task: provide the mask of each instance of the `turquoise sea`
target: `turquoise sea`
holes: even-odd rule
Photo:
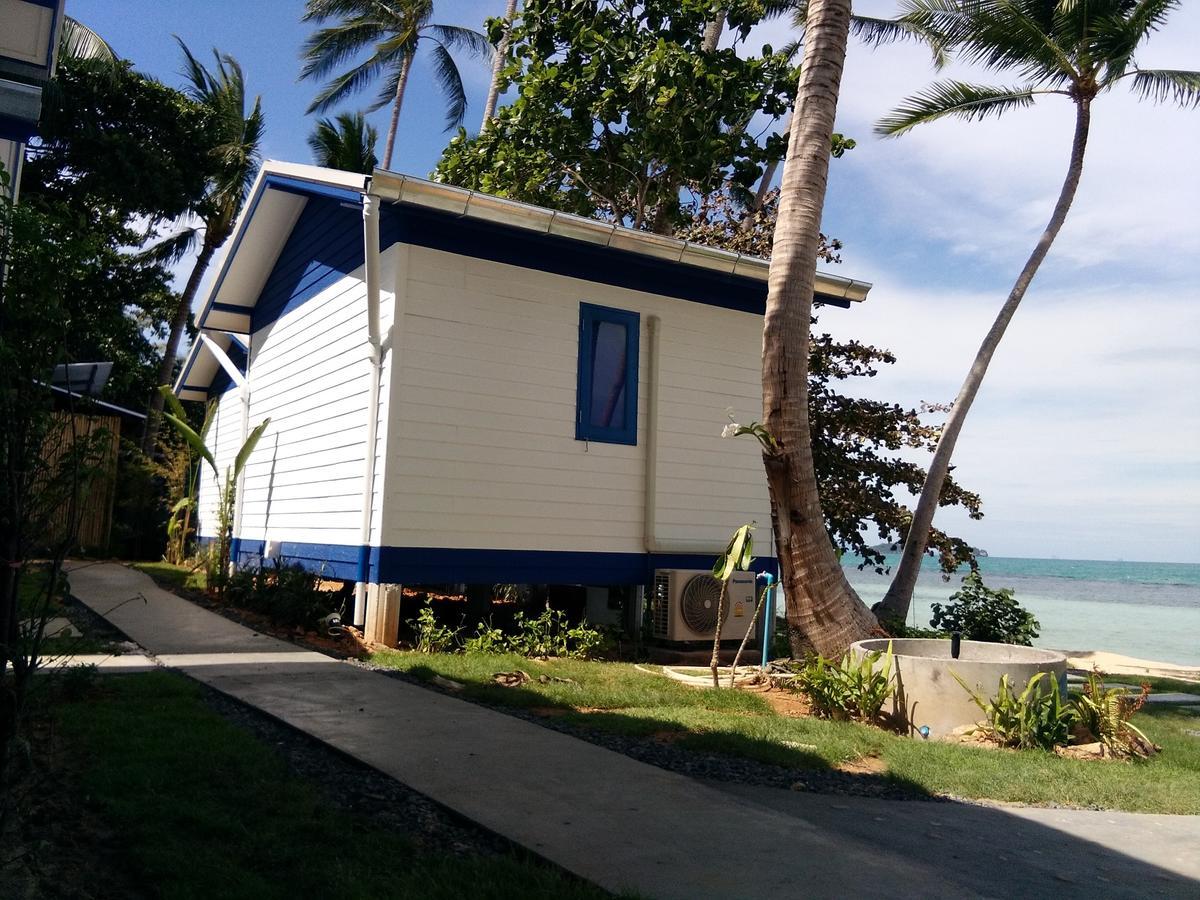
[[[1062,650],[1104,650],[1153,660],[1200,666],[1200,564],[989,557],[979,560],[984,581],[991,588],[1012,588],[1018,601],[1038,618],[1042,627],[1035,645]],[[908,622],[928,627],[931,603],[944,602],[960,586],[961,573],[945,581],[931,558],[923,565]],[[890,579],[846,565],[847,578],[869,606],[882,598]]]

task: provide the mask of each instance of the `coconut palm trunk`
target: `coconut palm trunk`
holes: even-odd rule
[[[488,93],[486,97],[480,129],[481,133],[494,116],[498,104],[500,75],[503,68],[503,63],[509,44],[517,6],[517,0],[508,0],[505,12],[505,26],[503,34],[496,46],[492,64],[491,76]]]
[[[825,527],[817,488],[808,415],[808,376],[812,307],[822,211],[827,185],[831,141],[850,24],[851,0],[813,0],[808,9],[805,50],[790,137],[770,267],[764,328],[762,381],[764,423],[775,444],[764,451],[764,463],[771,497],[773,526],[795,652],[814,651],[826,656],[838,656],[851,642],[869,635],[877,623],[847,581]]]
[[[1053,214],[983,341],[945,422],[924,483],[895,575],[879,607],[879,612],[888,619],[904,620],[909,610],[933,520],[949,470],[954,449],[965,419],[978,392],[993,356],[1028,288],[1064,224],[1080,182],[1090,126],[1090,100],[1080,97],[1076,102],[1076,123],[1069,166]]]
[[[413,59],[413,55],[410,51],[402,61],[393,102],[382,167],[386,169],[390,169],[400,113]]]
[[[173,318],[156,384],[162,385],[171,383],[183,333],[199,287],[217,249],[206,240],[203,245],[191,272]],[[153,452],[161,424],[164,400],[157,390],[150,395],[141,444],[142,453],[149,454]]]

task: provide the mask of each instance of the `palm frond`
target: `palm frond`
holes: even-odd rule
[[[370,174],[378,163],[374,150],[378,137],[378,131],[366,122],[363,112],[345,112],[338,115],[334,120],[322,119],[316,125],[307,142],[318,165],[354,172]]]
[[[387,58],[377,53],[332,80],[321,89],[307,109],[308,113],[327,111],[352,95],[360,91],[378,78],[388,67],[397,67],[397,60]]]
[[[447,103],[446,120],[446,130],[450,131],[458,127],[464,119],[467,107],[467,98],[459,70],[447,47],[443,43],[434,41],[432,54],[435,77],[445,97]]]
[[[308,0],[301,18],[302,22],[323,21],[331,18],[353,16],[364,14],[378,8],[380,4],[375,0]]]
[[[1177,70],[1137,70],[1133,76],[1132,88],[1141,98],[1160,102],[1171,101],[1183,107],[1200,107],[1200,72]]]
[[[490,60],[494,49],[485,35],[472,29],[459,26],[430,24],[424,27],[436,39],[450,49],[462,49],[481,59]]]
[[[352,59],[373,43],[377,42],[386,37],[388,32],[378,21],[371,19],[353,19],[334,27],[319,29],[302,44],[301,57],[304,62],[299,79],[323,78]]]
[[[1037,94],[1054,92],[1030,87],[997,87],[969,84],[956,81],[944,81],[935,83],[922,92],[908,98],[890,114],[876,123],[875,132],[883,136],[897,136],[917,126],[946,117],[974,120],[1000,115],[1008,110],[1032,105]]]
[[[68,16],[63,19],[60,31],[58,49],[60,57],[81,60],[96,60],[107,63],[117,62],[118,56],[112,47],[94,31],[77,20]]]
[[[175,234],[169,236],[137,254],[137,259],[151,263],[172,265],[180,261],[194,250],[201,231],[200,227],[192,226],[183,229]]]

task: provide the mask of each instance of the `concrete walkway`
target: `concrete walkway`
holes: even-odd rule
[[[1200,818],[883,801],[703,783],[637,761],[563,734],[260,635],[155,587],[148,576],[115,564],[76,564],[69,572],[72,594],[170,667],[285,721],[403,782],[445,806],[610,890],[630,889],[653,898],[874,897],[1129,897],[1200,896]]]

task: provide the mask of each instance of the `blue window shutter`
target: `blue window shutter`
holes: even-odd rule
[[[637,445],[638,359],[640,346],[640,315],[634,312],[580,303],[576,436],[580,440]]]

